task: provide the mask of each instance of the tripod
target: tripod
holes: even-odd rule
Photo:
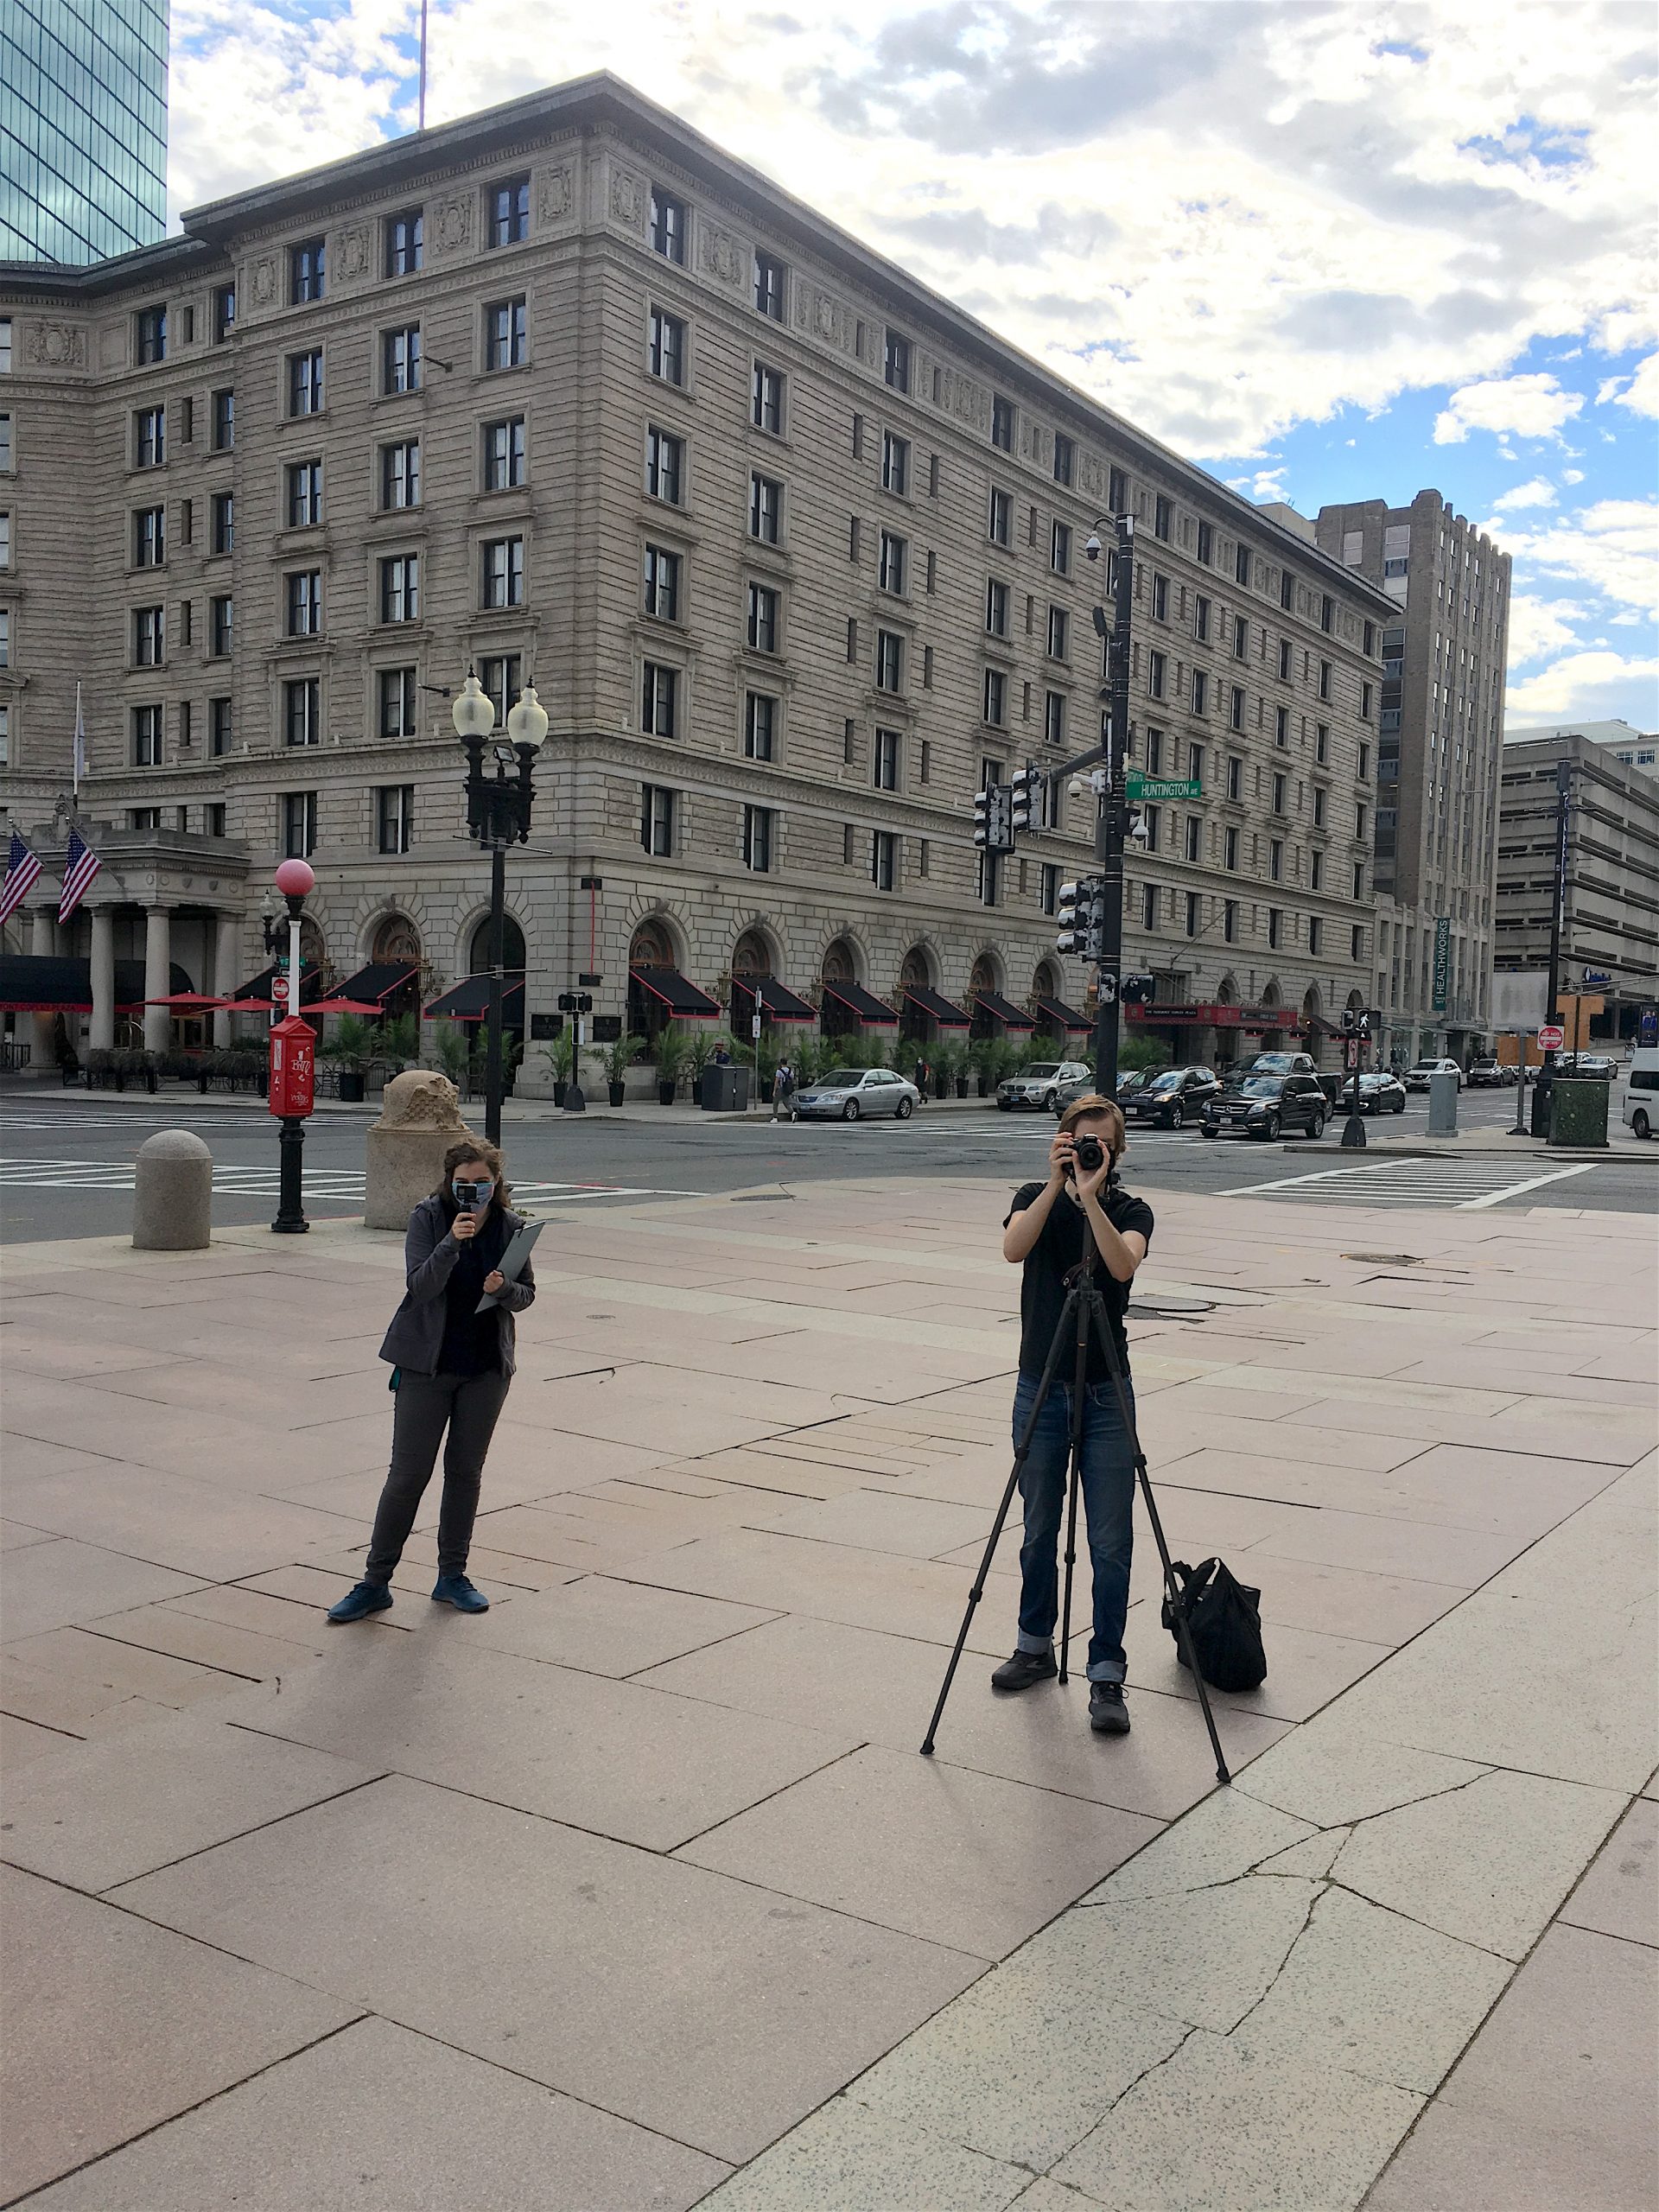
[[[1067,1682],[1077,1505],[1084,1436],[1088,1357],[1092,1338],[1097,1338],[1103,1354],[1160,1556],[1176,1634],[1202,1709],[1221,1784],[1230,1781],[1204,1680],[1194,1652],[1128,1394],[1125,1377],[1109,1321],[1103,1294],[1087,1259],[1071,1278],[1037,1392],[1015,1448],[1014,1465],[1001,1501],[920,1751],[931,1757],[938,1726],[1014,1495],[1018,1489],[1043,1408],[1070,1342],[1074,1356],[1058,1681]]]

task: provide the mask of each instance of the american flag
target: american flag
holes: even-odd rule
[[[76,830],[72,829],[68,836],[58,918],[60,923],[69,920],[101,868],[101,861]]]
[[[11,833],[6,875],[0,889],[0,925],[8,920],[21,904],[41,873],[41,863],[15,829]]]

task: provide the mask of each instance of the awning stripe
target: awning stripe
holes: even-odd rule
[[[631,978],[667,1007],[672,1017],[690,1019],[718,1017],[723,1012],[718,1001],[674,969],[663,967],[638,967],[630,969]]]
[[[1050,996],[1039,996],[1034,1001],[1038,1013],[1057,1021],[1068,1031],[1087,1033],[1093,1026],[1086,1016],[1080,1014],[1064,1002]]]
[[[976,1002],[1007,1028],[1026,1032],[1033,1031],[1036,1026],[1034,1018],[1013,1005],[1010,1001],[995,991],[980,991],[973,994]]]
[[[967,1028],[971,1026],[970,1016],[929,987],[901,985],[901,995],[944,1027]]]
[[[734,976],[733,982],[734,1011],[739,996],[747,1003],[758,995],[763,1012],[778,1023],[813,1023],[818,1020],[817,1010],[775,977],[755,977]]]
[[[825,978],[823,982],[823,992],[852,1012],[861,1023],[868,1027],[896,1026],[899,1018],[896,1011],[855,982],[836,981]]]
[[[448,1018],[467,1021],[481,1021],[487,1019],[491,982],[489,976],[474,976],[462,980],[423,1008],[423,1019]],[[504,976],[502,1000],[504,1017],[515,1021],[522,1020],[524,979],[521,973]]]

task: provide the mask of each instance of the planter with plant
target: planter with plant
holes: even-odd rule
[[[950,1096],[963,1063],[963,1047],[954,1040],[942,1039],[930,1049],[926,1056],[932,1077],[934,1096],[942,1100]]]
[[[970,1040],[968,1048],[968,1058],[974,1075],[977,1096],[984,1099],[992,1092],[995,1079],[994,1072],[997,1062],[998,1039],[985,1037]]]
[[[656,1070],[658,1103],[665,1106],[673,1104],[689,1061],[690,1043],[682,1025],[671,1019],[665,1021],[656,1039]]]
[[[445,1020],[436,1028],[435,1050],[440,1070],[451,1082],[461,1097],[467,1096],[470,1054],[470,1042],[467,1026],[453,1020]]]
[[[724,1040],[721,1033],[712,1030],[703,1024],[698,1023],[687,1032],[687,1061],[690,1072],[690,1096],[694,1105],[701,1106],[703,1076],[719,1045]]]
[[[759,1097],[761,1103],[771,1103],[773,1096],[777,1067],[785,1052],[772,1031],[765,1031],[754,1048],[753,1056]]]
[[[609,1103],[613,1107],[620,1107],[626,1098],[626,1073],[644,1051],[646,1039],[636,1034],[627,1034],[605,1046],[601,1055],[607,1078]]]
[[[552,1039],[543,1043],[542,1050],[552,1082],[554,1104],[563,1108],[567,1091],[574,1077],[576,1057],[576,1046],[574,1026],[566,1026]]]
[[[340,1099],[346,1103],[361,1103],[365,1094],[365,1071],[375,1052],[375,1034],[364,1017],[343,1014],[338,1019],[334,1037],[324,1049],[323,1058],[336,1068]]]

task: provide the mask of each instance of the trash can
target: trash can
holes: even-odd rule
[[[720,1065],[711,1064],[704,1071],[702,1087],[702,1106],[704,1110],[721,1112],[745,1112],[749,1105],[751,1071],[747,1066],[739,1065]]]
[[[1551,1087],[1549,1122],[1547,1142],[1551,1146],[1577,1148],[1608,1148],[1607,1128],[1611,1084],[1607,1081],[1558,1077]]]
[[[1456,1075],[1449,1071],[1432,1073],[1428,1081],[1429,1107],[1427,1135],[1430,1136],[1455,1135],[1458,1132],[1459,1083]]]

